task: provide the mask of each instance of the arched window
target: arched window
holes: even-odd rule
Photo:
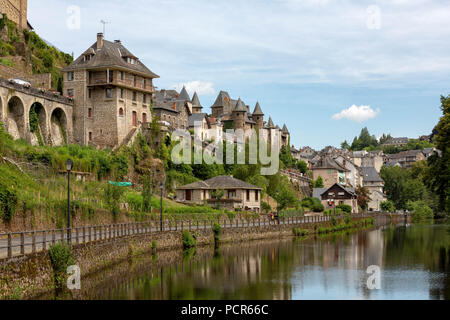
[[[119,111],[119,116],[123,117],[124,116],[124,112],[123,108],[120,108]]]
[[[145,123],[147,122],[147,115],[148,114],[144,113],[142,115],[142,122]]]

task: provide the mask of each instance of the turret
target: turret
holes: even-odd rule
[[[247,110],[245,105],[239,97],[236,106],[233,110],[232,115],[235,130],[240,129],[244,130],[245,128],[245,114]]]
[[[257,102],[254,110],[252,116],[254,121],[255,121],[257,130],[258,129],[262,129],[263,128],[264,114],[261,109],[259,102]]]

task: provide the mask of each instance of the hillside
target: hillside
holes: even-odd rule
[[[29,81],[35,86],[51,88],[62,92],[62,76],[61,69],[69,64],[73,61],[73,57],[50,46],[38,36],[35,32],[26,30],[20,31],[16,24],[3,15],[0,21],[0,76],[4,78],[17,77],[24,78]]]

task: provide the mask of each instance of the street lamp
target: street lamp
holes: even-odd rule
[[[161,190],[161,203],[160,208],[161,206],[160,217],[160,231],[163,231],[163,200],[164,186],[164,182],[161,182],[160,188]]]
[[[67,177],[68,181],[67,196],[67,241],[69,242],[71,237],[70,236],[70,173],[72,169],[73,165],[73,163],[71,159],[69,158],[66,162]]]

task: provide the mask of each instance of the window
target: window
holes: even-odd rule
[[[147,102],[147,96],[144,92],[143,97],[143,103],[146,104]]]
[[[113,89],[109,88],[107,88],[106,91],[106,98],[113,98]]]
[[[88,118],[91,118],[92,116],[92,108],[88,108]]]
[[[119,111],[119,116],[123,117],[124,116],[124,112],[123,108],[120,108]]]
[[[229,190],[228,193],[228,198],[231,199],[236,197],[236,190]]]
[[[89,141],[92,141],[92,132],[89,132],[88,137],[89,137]]]
[[[255,190],[255,201],[259,201],[259,191],[257,190]]]
[[[124,97],[124,89],[120,88],[118,89],[119,91],[119,98],[123,99]]]
[[[121,71],[119,71],[119,79],[122,80],[123,80],[124,73]]]
[[[137,93],[135,92],[133,92],[133,101],[137,101]]]
[[[132,124],[135,128],[137,125],[137,115],[136,111],[133,111],[132,116]]]
[[[136,82],[137,78],[135,75],[133,78],[133,86],[136,86]]]
[[[247,201],[250,201],[250,190],[246,190],[246,195]]]
[[[144,78],[142,84],[142,86],[145,90],[146,86],[146,79]]]
[[[68,89],[67,92],[68,97],[73,98],[74,92],[74,90],[72,89]]]
[[[144,113],[142,115],[142,122],[145,123],[147,122],[147,115],[148,114]]]
[[[68,72],[67,77],[68,81],[73,81],[74,79],[74,72],[72,71],[70,72]]]
[[[114,78],[114,71],[110,70],[109,71],[109,81],[110,83],[113,82]]]
[[[92,89],[88,89],[88,98],[91,99],[92,97]]]

